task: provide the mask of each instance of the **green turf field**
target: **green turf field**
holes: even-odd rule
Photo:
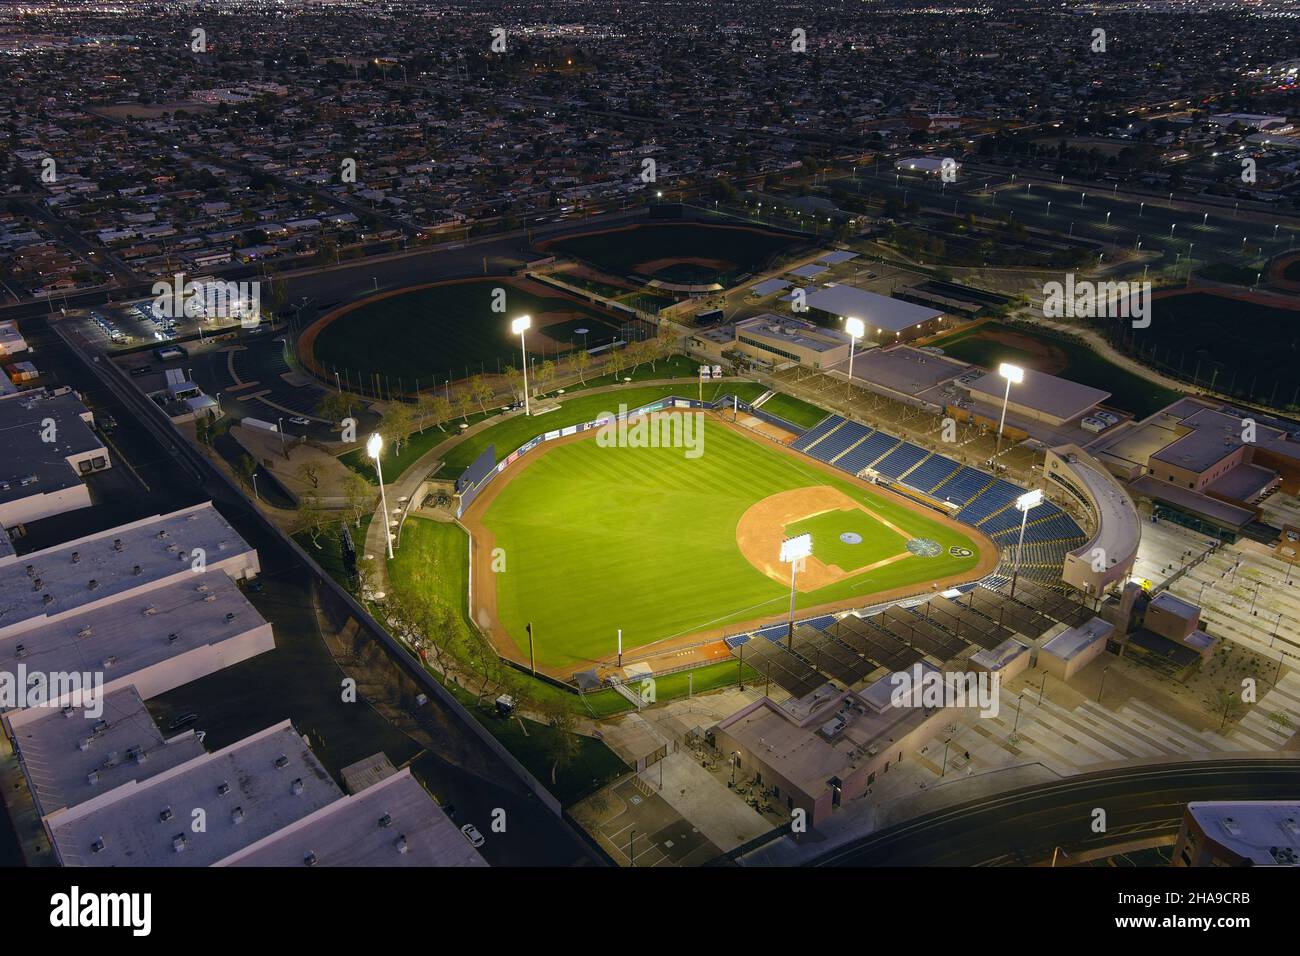
[[[780,613],[788,606],[789,589],[753,567],[740,551],[734,534],[740,517],[752,504],[780,491],[828,484],[860,500],[911,535],[936,540],[943,550],[935,557],[914,556],[799,597],[798,606],[804,608],[930,580],[971,569],[979,558],[951,556],[949,546],[977,550],[974,541],[886,498],[713,423],[705,424],[703,455],[688,460],[681,449],[601,447],[591,438],[534,453],[488,508],[482,519],[506,553],[507,571],[495,576],[500,621],[525,650],[525,623],[532,622],[539,664],[575,669],[615,653],[617,629],[622,629],[625,651],[672,637]],[[873,541],[888,532],[882,527],[865,528]],[[888,554],[899,553],[897,536]]]
[[[610,340],[622,326],[620,318],[563,294],[537,295],[515,288],[499,277],[480,280],[440,284],[365,304],[333,321],[318,334],[313,351],[324,369],[348,369],[353,381],[377,370],[388,377],[395,388],[400,377],[408,389],[418,377],[423,385],[482,372],[496,374],[503,365],[520,363],[519,339],[509,330],[509,316],[532,314],[535,328],[542,313],[563,311],[580,313],[582,320],[566,322],[555,332],[560,340],[593,347]],[[505,287],[507,314],[492,311],[493,290]],[[543,356],[541,336],[529,334],[530,355]],[[589,329],[586,337],[574,334],[578,327]],[[553,345],[548,355],[556,357]]]
[[[864,512],[852,510],[839,510],[827,512],[786,526],[785,537],[792,537],[811,532],[815,544],[814,555],[824,563],[836,566],[847,573],[898,554],[905,549],[907,540],[883,525]],[[845,532],[858,534],[862,540],[857,544],[846,543],[839,538]]]
[[[795,425],[809,430],[827,416],[828,412],[824,409],[783,393],[776,393],[760,406],[761,410],[781,418]]]

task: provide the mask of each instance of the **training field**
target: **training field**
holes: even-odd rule
[[[547,240],[537,244],[538,250],[575,257],[615,276],[630,276],[679,284],[710,284],[731,285],[737,276],[758,271],[776,256],[800,245],[800,240],[782,234],[746,227],[680,222],[633,225]]]
[[[460,378],[479,372],[495,374],[506,364],[520,365],[519,337],[510,333],[510,317],[528,313],[533,323],[528,335],[529,354],[552,357],[576,347],[590,348],[609,342],[619,334],[623,319],[592,305],[527,279],[492,277],[468,280],[451,280],[373,296],[330,313],[308,330],[303,343],[332,382],[333,369],[348,370],[351,377],[363,379],[375,371],[386,375],[395,386],[399,378],[406,381]],[[493,312],[494,292],[504,288],[507,313]]]
[[[488,486],[463,519],[474,538],[474,614],[506,653],[527,661],[526,624],[532,622],[538,666],[560,677],[615,655],[617,630],[622,629],[624,653],[658,642],[686,643],[740,631],[743,625],[782,618],[788,609],[790,567],[777,559],[781,539],[807,530],[813,535],[814,553],[799,573],[797,607],[802,610],[869,605],[873,594],[885,599],[982,577],[998,559],[993,545],[973,530],[737,428],[711,415],[703,425],[703,453],[691,459],[684,448],[601,447],[591,432],[553,441],[519,459]],[[492,550],[503,549],[505,571],[492,570]]]

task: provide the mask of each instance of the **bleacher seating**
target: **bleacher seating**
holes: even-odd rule
[[[959,468],[958,464],[950,459],[938,454],[933,454],[914,469],[904,480],[905,484],[923,493],[927,494],[938,484]]]
[[[971,501],[957,514],[957,520],[969,524],[975,524],[1007,505],[1013,502],[1025,491],[1021,488],[998,478],[994,484]]]
[[[877,463],[874,467],[877,471],[893,479],[899,479],[904,472],[911,468],[927,456],[928,452],[924,449],[907,442],[903,442]]]
[[[1004,552],[1003,566],[997,570],[1004,580],[1009,573],[1008,559],[1014,561],[1022,515],[1013,505],[1025,489],[893,436],[831,414],[794,441],[792,447],[853,475],[870,466],[885,476],[922,493],[961,506],[953,517],[986,533]],[[1031,511],[1025,532],[1020,574],[1049,582],[1058,580],[1066,553],[1080,546],[1087,539],[1078,524],[1056,505],[1046,501]],[[772,633],[778,637],[785,633],[785,625],[774,626]]]
[[[845,422],[842,426],[808,449],[808,454],[818,459],[828,463],[871,432],[869,428],[854,422]]]
[[[989,475],[964,465],[955,476],[932,489],[933,496],[939,500],[950,501],[960,506],[965,506],[994,479]]]
[[[877,431],[864,442],[852,450],[852,452],[836,463],[838,467],[853,474],[868,466],[898,444],[899,439],[884,432]]]
[[[845,421],[842,417],[835,415],[829,415],[811,429],[807,431],[794,442],[792,443],[792,447],[800,451],[804,451],[814,442],[824,436],[834,428]]]

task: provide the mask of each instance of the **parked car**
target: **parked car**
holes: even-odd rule
[[[474,848],[480,848],[484,845],[485,839],[473,824],[467,824],[461,827],[461,832]]]
[[[289,419],[289,423],[296,425],[305,427],[310,426],[311,422],[309,419],[301,416],[294,416]]]

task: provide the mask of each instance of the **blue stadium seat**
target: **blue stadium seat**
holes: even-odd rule
[[[910,443],[904,441],[874,466],[877,471],[893,479],[897,479],[906,471],[915,465],[929,454],[926,450]]]
[[[845,422],[840,428],[820,442],[808,449],[808,454],[822,461],[829,462],[871,432],[866,426],[853,422]]]
[[[957,463],[939,454],[934,454],[924,461],[904,479],[904,483],[917,490],[927,494],[939,483],[949,476],[959,467]]]

